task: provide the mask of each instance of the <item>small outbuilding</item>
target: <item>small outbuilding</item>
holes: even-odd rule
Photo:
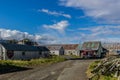
[[[49,49],[51,55],[64,55],[64,48],[60,45],[49,45],[45,46]]]
[[[64,50],[64,54],[67,55],[74,55],[79,56],[77,49],[78,45],[79,44],[64,44],[63,46]]]
[[[102,57],[103,49],[100,41],[94,41],[90,42],[84,42],[81,47],[80,53],[82,58],[87,58],[94,57],[98,57],[98,58]]]

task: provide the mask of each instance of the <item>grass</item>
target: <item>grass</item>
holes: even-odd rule
[[[95,61],[90,64],[86,73],[87,73],[88,78],[92,77],[94,74],[90,72],[97,66],[97,65],[100,61],[101,60],[96,60],[98,61]]]
[[[74,55],[70,55],[71,58],[80,58],[80,56]]]
[[[0,60],[0,64],[2,67],[2,65],[6,66],[4,65],[9,66],[11,65],[16,66],[22,66],[20,67],[27,66],[31,66],[45,64],[54,63],[61,62],[66,60],[64,57],[60,56],[53,56],[50,58],[43,58],[37,59],[33,59],[29,61],[15,60]]]
[[[12,72],[24,70],[29,69],[31,67],[40,65],[49,64],[60,62],[67,60],[63,57],[61,56],[53,56],[50,58],[45,58],[37,59],[33,59],[29,61],[15,60],[0,60],[0,74],[2,74]]]
[[[91,80],[117,80],[117,78],[112,77],[114,76],[110,76],[108,75],[109,76],[102,75],[98,75],[94,76]],[[97,60],[99,61],[95,61],[90,64],[86,73],[87,73],[88,78],[91,78],[94,74],[90,72],[98,65],[98,63],[101,61]]]
[[[64,61],[66,60],[64,57],[60,56],[52,56],[52,58],[45,58],[37,59],[33,59],[27,63],[29,64],[27,65],[35,65],[46,64],[50,64]]]

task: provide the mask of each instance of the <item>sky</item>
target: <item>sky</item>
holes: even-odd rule
[[[42,44],[65,44],[80,43],[86,41],[93,41],[112,42],[120,42],[120,0],[71,0],[0,0],[0,34],[2,39],[15,39],[20,40],[24,38],[23,36],[25,35],[25,37],[38,42]]]

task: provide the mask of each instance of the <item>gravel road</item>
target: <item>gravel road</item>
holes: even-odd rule
[[[95,61],[93,60],[69,60],[67,61],[66,61],[50,65],[39,66],[35,67],[34,68],[29,70],[16,72],[10,73],[8,73],[0,75],[0,80],[87,80],[86,73],[85,73],[88,66],[92,61]]]

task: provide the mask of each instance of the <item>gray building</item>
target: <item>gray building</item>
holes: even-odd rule
[[[0,43],[0,59],[3,60],[27,60],[39,58],[44,56],[45,55],[50,55],[44,52],[48,49],[42,47],[38,47],[26,45],[15,44],[5,43]]]

